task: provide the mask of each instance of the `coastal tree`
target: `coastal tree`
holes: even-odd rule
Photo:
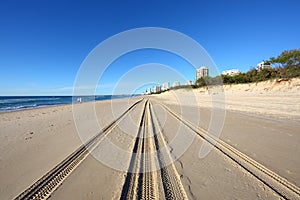
[[[278,63],[282,65],[282,66],[291,65],[299,65],[300,63],[300,49],[293,49],[291,50],[287,50],[283,51],[280,55],[275,58],[276,57],[271,57],[269,60],[270,63],[274,64]]]
[[[197,80],[195,87],[202,87],[211,85],[230,84],[248,83],[264,81],[272,79],[287,78],[287,79],[296,77],[300,77],[300,49],[295,49],[291,50],[286,50],[282,52],[279,56],[270,58],[269,61],[264,60],[264,64],[278,64],[278,67],[266,68],[259,70],[253,67],[249,71],[245,73],[241,73],[233,76],[228,75],[224,75],[213,77],[202,77]]]
[[[202,76],[201,78],[197,79],[196,84],[200,87],[206,86],[207,85],[205,80]]]
[[[196,82],[197,86],[201,86],[199,87],[206,86],[215,85],[219,85],[223,84],[223,81],[222,76],[217,76],[213,77],[205,76],[207,77],[202,77],[197,80]]]

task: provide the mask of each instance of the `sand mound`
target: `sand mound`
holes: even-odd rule
[[[190,105],[192,101],[197,101],[197,104],[201,107],[214,107],[227,108],[225,109],[251,113],[255,113],[264,116],[269,116],[279,118],[295,119],[300,120],[300,77],[288,80],[271,80],[263,82],[246,84],[239,84],[225,85],[222,87],[200,88],[191,90],[190,89],[171,90],[156,96],[163,101],[170,104]]]
[[[293,79],[286,79],[270,80],[262,82],[245,84],[240,84],[224,85],[223,87],[225,92],[230,94],[231,93],[236,94],[241,93],[245,94],[246,93],[267,94],[291,93],[300,93],[300,78],[295,78]]]

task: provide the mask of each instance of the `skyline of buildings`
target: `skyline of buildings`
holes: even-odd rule
[[[201,66],[200,68],[196,69],[196,79],[195,81],[191,80],[187,80],[185,84],[185,85],[190,86],[194,85],[196,84],[198,79],[202,77],[209,77],[209,68],[205,66]],[[153,89],[149,88],[146,90],[146,94],[149,94],[158,92],[165,91],[171,88],[170,86],[170,82],[165,82],[161,85],[158,84],[153,87]],[[233,76],[243,73],[238,69],[230,69],[222,71],[221,75]],[[259,63],[258,62],[256,70],[260,70],[268,68],[272,68],[272,65],[263,61]],[[174,81],[172,85],[172,87],[177,87],[181,86],[179,81]]]

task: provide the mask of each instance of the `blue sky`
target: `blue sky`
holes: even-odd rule
[[[78,71],[85,58],[99,43],[112,36],[126,30],[143,27],[161,27],[175,30],[183,33],[195,40],[204,47],[218,67],[219,71],[235,68],[245,71],[265,59],[280,54],[283,50],[300,48],[300,30],[298,13],[300,6],[299,0],[225,0],[173,1],[56,1],[29,1],[0,1],[0,95],[67,95],[72,94],[72,88]],[[115,61],[100,80],[97,94],[109,94],[114,93],[116,84],[124,74],[137,66],[148,63],[159,63],[170,66],[186,79],[195,79],[194,69],[186,61],[166,52],[147,50],[126,55]],[[176,77],[167,76],[159,78],[153,76],[153,83],[172,82]],[[135,75],[145,76],[145,74],[137,71]],[[141,85],[136,85],[137,91],[141,91]],[[124,89],[123,93],[131,92]],[[131,84],[135,84],[133,79]]]

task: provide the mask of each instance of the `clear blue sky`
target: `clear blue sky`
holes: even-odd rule
[[[172,29],[183,33],[194,39],[203,46],[213,59],[220,71],[227,69],[236,68],[245,71],[264,59],[280,54],[283,50],[300,48],[300,27],[299,20],[300,0],[242,0],[168,1],[80,1],[29,1],[12,1],[1,1],[0,8],[0,95],[56,95],[71,94],[75,78],[80,65],[91,50],[104,40],[120,32],[130,29],[142,27],[162,27]],[[120,68],[125,72],[138,65],[154,62],[172,66],[187,79],[195,79],[192,67],[183,67],[186,63],[175,56],[169,55],[165,52],[157,52],[147,51],[133,53],[115,62],[106,76],[100,81],[100,85],[97,91],[100,94],[110,94],[122,74]],[[153,78],[154,83],[167,80]]]

